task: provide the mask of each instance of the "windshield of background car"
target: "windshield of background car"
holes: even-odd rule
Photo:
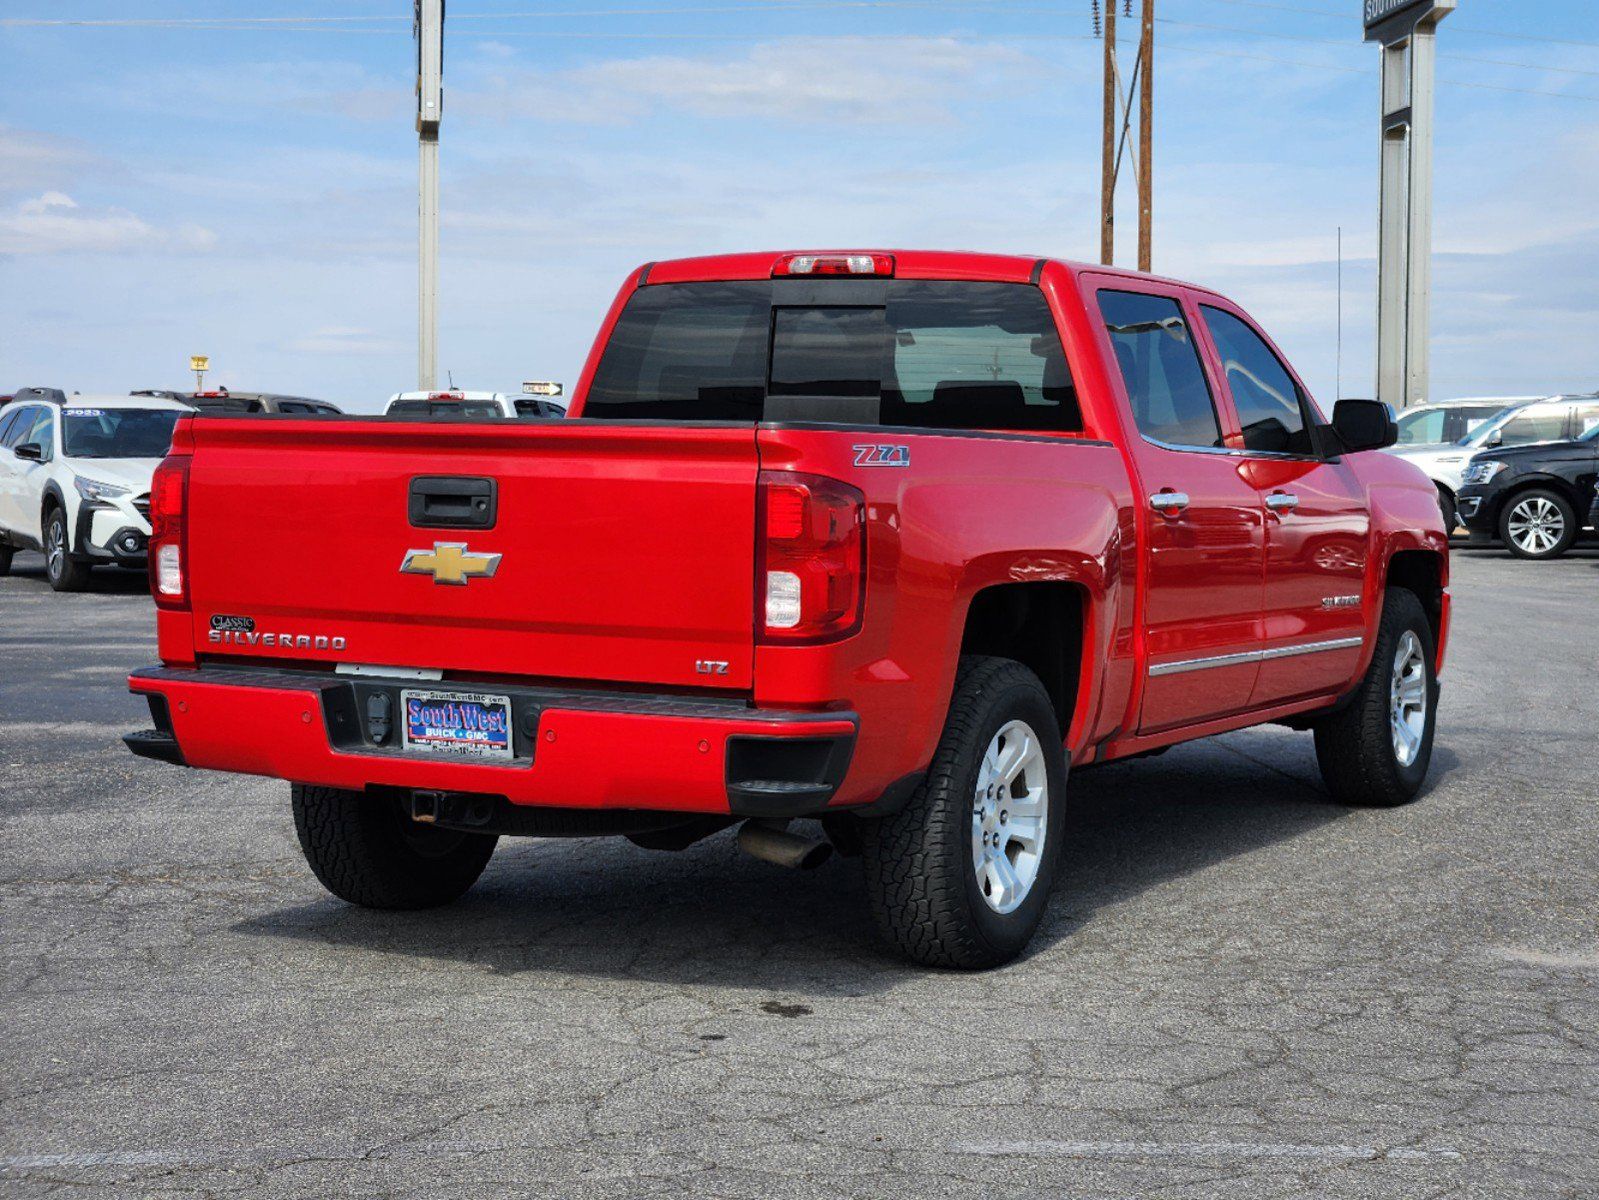
[[[1066,432],[1083,429],[1075,388],[1049,306],[1037,286],[1010,283],[873,279],[693,283],[649,286],[634,292],[612,332],[582,410],[584,418],[696,421],[806,421],[903,427]]]
[[[174,424],[183,413],[179,410],[67,408],[63,410],[63,439],[65,456],[73,458],[162,458],[168,453]]]
[[[1485,421],[1456,444],[1463,446],[1474,446],[1481,445],[1515,413],[1525,406],[1519,405],[1512,405],[1501,410],[1490,419]]]

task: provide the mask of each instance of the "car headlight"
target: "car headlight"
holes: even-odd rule
[[[129,489],[123,486],[82,476],[74,475],[74,484],[80,495],[86,500],[93,502],[108,502],[129,494]]]
[[[1467,467],[1462,476],[1464,483],[1477,485],[1486,484],[1507,467],[1505,462],[1494,460],[1485,460],[1473,463]]]

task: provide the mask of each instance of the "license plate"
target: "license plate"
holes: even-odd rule
[[[511,737],[511,704],[508,696],[489,694],[405,689],[401,692],[403,717],[403,749],[474,758],[509,759],[513,756]]]

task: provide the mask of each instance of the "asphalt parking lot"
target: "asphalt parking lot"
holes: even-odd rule
[[[504,842],[480,885],[456,907],[417,915],[356,911],[324,895],[299,856],[283,783],[177,770],[130,757],[117,738],[145,721],[121,676],[155,657],[144,577],[107,571],[91,595],[53,596],[31,554],[0,585],[0,1012],[0,1192],[20,1196],[785,1197],[1574,1197],[1599,1195],[1599,548],[1551,564],[1521,564],[1494,550],[1455,555],[1455,625],[1430,792],[1400,812],[1347,812],[1324,800],[1307,735],[1254,730],[1074,776],[1067,881],[1029,958],[989,975],[928,974],[880,953],[869,932],[854,862],[793,874],[738,855],[728,834],[673,856],[615,841]]]

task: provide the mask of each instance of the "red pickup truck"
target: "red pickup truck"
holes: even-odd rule
[[[1428,769],[1449,611],[1447,542],[1433,486],[1414,466],[1374,451],[1396,438],[1390,411],[1372,401],[1341,401],[1329,422],[1274,345],[1239,307],[1205,288],[1115,270],[1009,256],[925,252],[748,253],[650,264],[630,275],[607,315],[563,421],[528,424],[350,417],[184,418],[153,485],[151,559],[161,664],[132,674],[131,689],[148,697],[155,728],[127,737],[132,751],[169,762],[288,779],[296,828],[312,870],[335,895],[360,905],[409,909],[452,901],[475,882],[501,835],[623,835],[646,847],[676,849],[737,822],[742,846],[767,860],[807,866],[833,848],[861,857],[877,923],[891,945],[926,965],[990,967],[1024,949],[1057,878],[1069,771],[1268,721],[1311,732],[1327,788],[1345,804],[1396,805],[1416,796]]]

